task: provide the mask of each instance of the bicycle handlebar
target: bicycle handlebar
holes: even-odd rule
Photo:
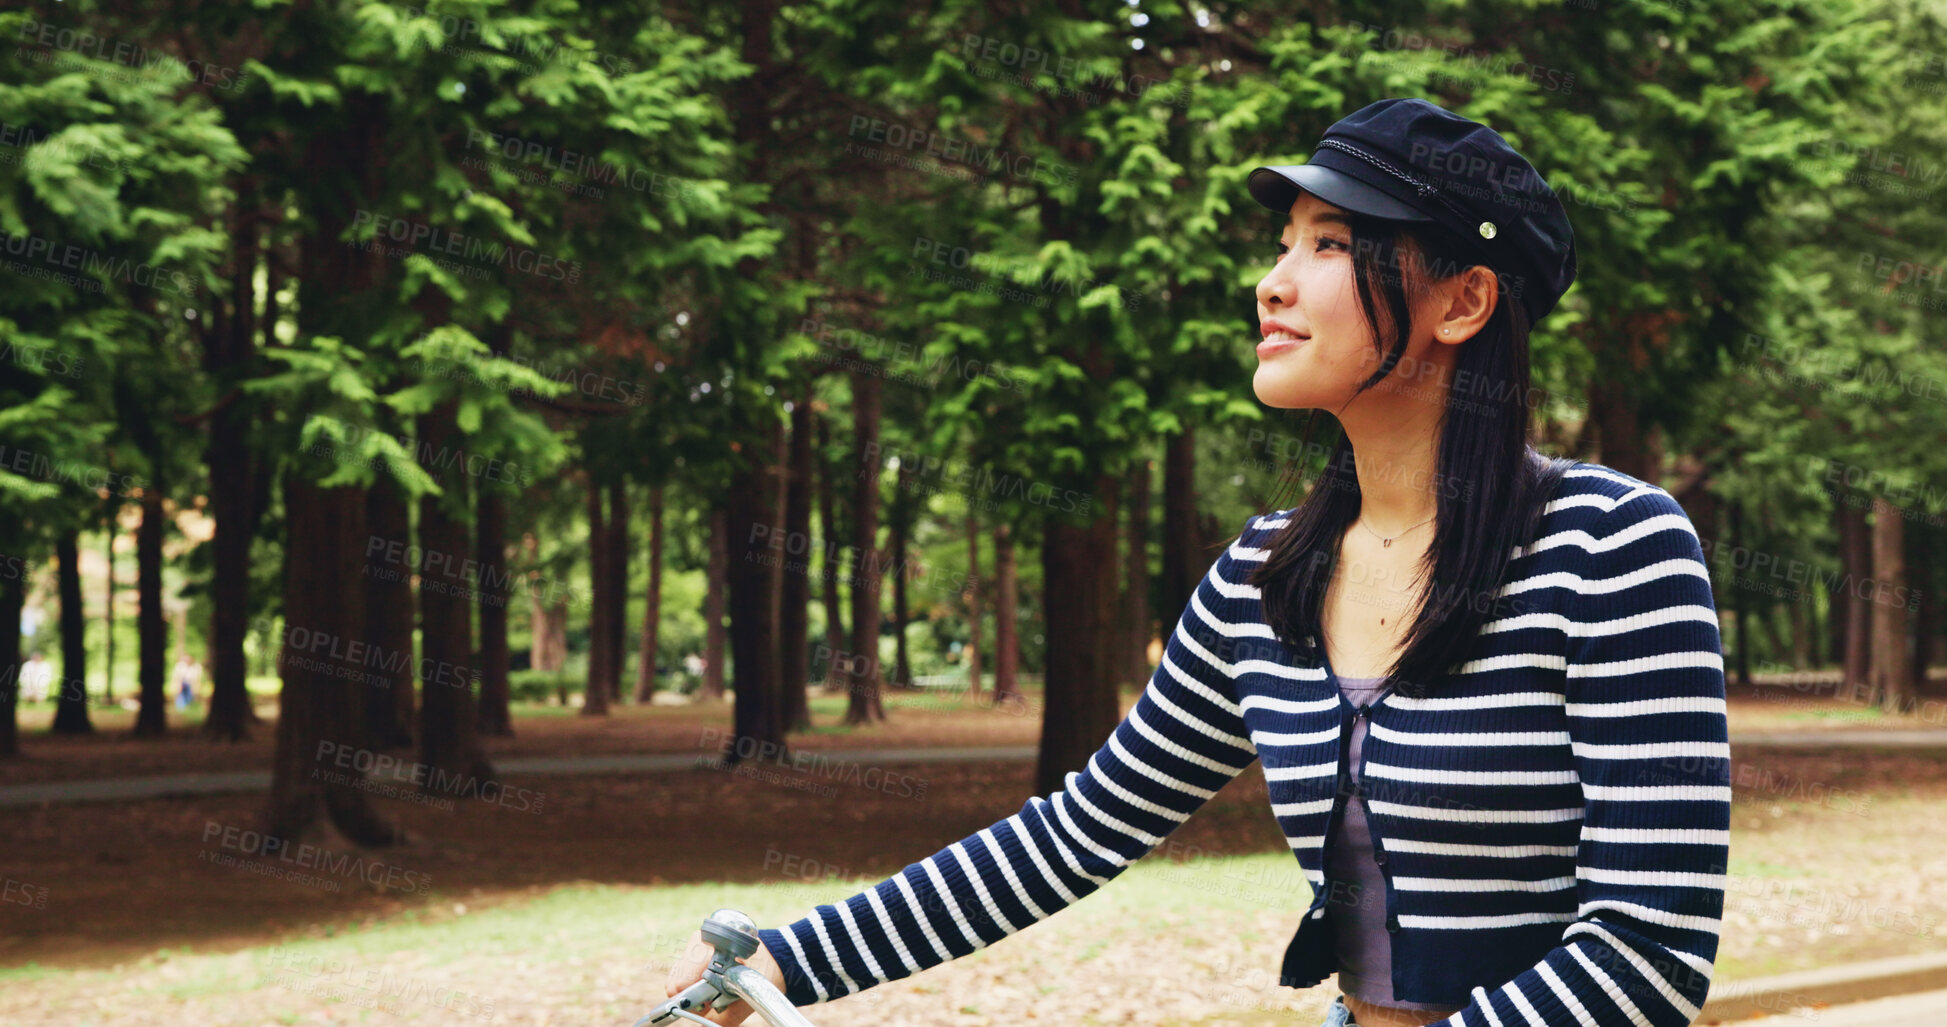
[[[679,994],[668,999],[636,1023],[635,1027],[656,1027],[681,1021],[709,1024],[692,1010],[722,1010],[740,999],[749,1003],[772,1027],[814,1027],[761,972],[738,961],[753,954],[761,944],[754,921],[740,911],[726,908],[717,910],[704,920],[700,933],[716,949],[699,980]]]

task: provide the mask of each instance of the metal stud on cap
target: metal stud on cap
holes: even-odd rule
[[[1482,237],[1486,239],[1493,239],[1496,235],[1498,230],[1495,224],[1490,221],[1484,221],[1479,226],[1479,232]]]

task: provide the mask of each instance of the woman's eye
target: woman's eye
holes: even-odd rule
[[[1335,238],[1321,236],[1316,239],[1316,250],[1321,252],[1333,248],[1349,251],[1349,245],[1345,242]]]

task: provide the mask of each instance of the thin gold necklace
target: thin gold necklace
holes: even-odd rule
[[[1390,547],[1393,541],[1418,527],[1431,521],[1435,517],[1431,517],[1410,527],[1391,537],[1382,536],[1368,526],[1360,519],[1359,524],[1375,537],[1381,539],[1383,547]]]

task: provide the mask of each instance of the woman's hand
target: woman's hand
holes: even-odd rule
[[[715,950],[697,930],[667,977],[666,996],[674,996],[700,979]],[[781,968],[761,943],[751,956],[741,962],[759,971],[781,993],[786,986]],[[739,1000],[720,1012],[691,1011],[713,1023],[728,1025],[741,1024],[754,1011],[746,1001]]]

